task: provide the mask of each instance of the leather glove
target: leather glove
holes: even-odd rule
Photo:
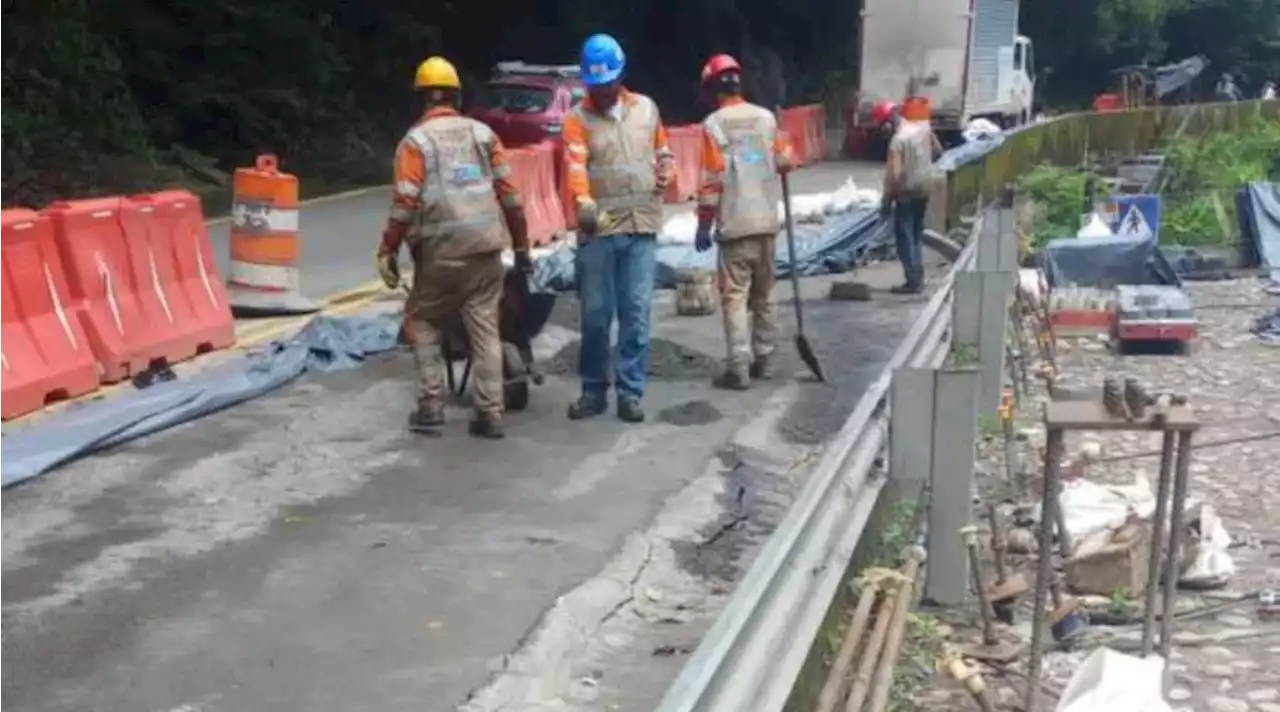
[[[579,199],[577,202],[577,217],[578,231],[585,235],[595,235],[599,229],[599,219],[600,217],[597,205],[593,200],[587,199]]]
[[[700,253],[711,249],[713,245],[713,240],[710,226],[699,226],[695,235],[695,250]]]
[[[399,288],[401,281],[400,271],[397,253],[388,251],[379,245],[375,253],[375,262],[378,274],[384,284],[388,289],[395,290]]]
[[[535,269],[528,250],[516,250],[514,253],[514,264],[516,269],[522,273],[527,275],[532,274]]]

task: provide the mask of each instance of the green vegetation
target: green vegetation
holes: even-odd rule
[[[474,91],[495,61],[573,62],[581,40],[592,31],[615,32],[630,54],[629,84],[656,97],[670,123],[686,122],[699,116],[696,79],[699,66],[711,52],[732,51],[747,65],[749,86],[762,101],[794,104],[826,98],[835,107],[856,78],[855,32],[860,3],[819,0],[799,4],[765,0],[657,0],[647,3],[606,3],[566,0],[419,3],[280,0],[268,3],[239,0],[4,0],[3,82],[3,191],[5,204],[41,204],[53,199],[183,184],[214,194],[225,187],[229,172],[264,151],[276,152],[287,169],[301,175],[304,194],[385,179],[390,151],[418,110],[408,86],[415,64],[430,54],[443,53],[459,64],[466,87]],[[1109,69],[1134,62],[1160,62],[1203,53],[1216,69],[1236,71],[1251,94],[1266,77],[1280,77],[1280,0],[1040,0],[1022,3],[1022,31],[1035,40],[1041,97],[1064,108],[1084,106],[1092,95],[1110,85]]]
[[[1262,119],[1253,119],[1222,131],[1195,138],[1173,138],[1160,149],[1166,157],[1165,173],[1156,189],[1162,196],[1161,243],[1166,244],[1223,246],[1238,240],[1235,194],[1245,183],[1267,179],[1272,162],[1280,155],[1280,124]],[[1054,238],[1073,236],[1079,228],[1080,216],[1084,211],[1088,183],[1092,180],[1101,188],[1096,174],[1082,169],[1040,165],[1019,179],[1019,190],[1037,205],[1031,243],[1037,248]],[[1100,199],[1106,196],[1100,191],[1095,198]]]
[[[894,676],[886,712],[913,712],[919,708],[913,701],[913,696],[935,677],[938,662],[942,657],[947,639],[944,626],[932,615],[917,611],[909,615],[900,658],[894,670]]]

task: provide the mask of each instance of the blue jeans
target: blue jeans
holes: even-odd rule
[[[656,256],[655,235],[620,234],[601,237],[593,237],[578,245],[576,256],[577,285],[581,308],[582,334],[579,365],[583,397],[605,399],[610,380],[608,372],[611,361],[610,335],[615,313],[618,321],[618,357],[614,378],[619,398],[640,399],[644,393],[649,354],[652,294],[654,287]]]
[[[927,198],[909,197],[896,200],[893,211],[893,227],[898,257],[903,267],[906,285],[914,287],[923,285],[924,277],[922,247],[925,215],[927,206]]]

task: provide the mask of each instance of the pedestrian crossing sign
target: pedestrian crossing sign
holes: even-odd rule
[[[1131,206],[1117,229],[1117,234],[1122,236],[1133,237],[1153,237],[1154,234],[1142,212],[1135,206]]]
[[[1103,213],[1114,234],[1121,237],[1157,240],[1161,214],[1161,200],[1159,195],[1136,194],[1134,195],[1113,195]]]

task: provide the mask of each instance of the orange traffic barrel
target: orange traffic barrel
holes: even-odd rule
[[[317,312],[319,306],[300,294],[299,262],[301,250],[301,237],[299,229],[299,190],[296,176],[280,171],[275,155],[259,155],[253,167],[237,169],[234,176],[234,190],[230,236],[230,268],[227,282],[228,300],[236,314],[260,316]]]
[[[928,97],[917,96],[913,96],[908,98],[903,102],[902,109],[902,118],[909,121],[929,121],[931,117],[930,103]]]

